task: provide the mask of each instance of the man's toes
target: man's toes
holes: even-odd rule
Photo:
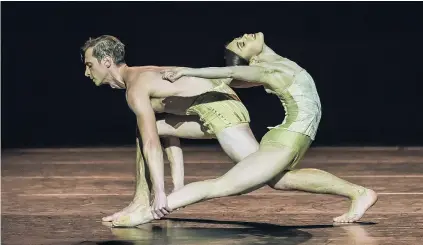
[[[114,227],[125,226],[130,221],[130,217],[126,215],[124,216],[122,216],[112,221],[113,228]]]
[[[103,216],[102,221],[109,222],[113,220],[113,215],[109,215],[111,216],[104,217]]]
[[[112,221],[117,218],[123,213],[121,212],[116,213],[114,214],[103,218],[103,221],[109,222]]]

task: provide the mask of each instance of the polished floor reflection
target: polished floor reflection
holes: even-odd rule
[[[423,149],[415,148],[312,148],[300,166],[321,168],[353,182],[373,188],[380,194],[378,202],[358,224],[334,225],[331,218],[344,212],[348,206],[347,199],[328,195],[318,195],[299,192],[281,192],[265,187],[255,192],[242,196],[222,198],[196,204],[173,213],[168,218],[135,228],[111,228],[108,223],[101,223],[101,217],[121,209],[131,200],[133,189],[134,148],[97,149],[47,149],[2,151],[2,244],[18,245],[89,244],[117,245],[172,244],[284,244],[288,245],[295,244],[372,244],[420,244],[423,233]],[[233,164],[218,147],[186,147],[186,183],[218,176],[227,171]],[[166,174],[167,189],[171,188],[168,168]]]

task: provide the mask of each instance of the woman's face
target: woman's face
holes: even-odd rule
[[[243,58],[247,60],[250,60],[253,56],[257,55],[262,51],[264,44],[264,37],[263,33],[260,32],[253,34],[244,34],[243,36],[236,38],[225,47]]]

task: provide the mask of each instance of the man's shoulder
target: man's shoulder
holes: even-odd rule
[[[137,73],[144,74],[158,74],[162,72],[163,71],[170,69],[176,68],[178,67],[170,66],[154,66],[148,65],[150,66],[138,66],[133,68],[139,72]]]
[[[160,78],[161,78],[161,73],[155,70],[137,69],[137,67],[133,67],[131,70],[127,71],[126,77],[125,80],[127,80],[131,85],[131,87],[137,87],[141,86],[141,87],[146,85],[153,80]]]
[[[138,69],[132,69],[128,75],[128,79],[130,84],[131,85],[127,87],[127,95],[130,96],[139,96],[141,92],[149,95],[153,89],[159,85],[158,81],[162,81],[162,76],[160,72],[156,70]]]
[[[159,76],[160,74],[160,70],[158,69],[151,69],[143,67],[132,67],[134,68],[129,71],[129,76],[133,78],[133,79],[137,79],[145,77],[150,77]]]
[[[173,66],[154,66],[151,65],[147,66],[132,66],[128,71],[128,79],[136,79],[144,77],[160,77],[161,79],[161,72],[170,69],[177,68],[179,67]]]

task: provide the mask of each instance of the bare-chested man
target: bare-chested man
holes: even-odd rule
[[[178,138],[202,139],[207,138],[217,138],[223,149],[234,162],[238,162],[257,150],[259,146],[249,126],[250,119],[248,112],[233,90],[221,79],[183,78],[174,83],[162,79],[160,72],[167,67],[146,66],[142,67],[129,67],[124,60],[125,52],[123,43],[113,36],[101,36],[97,38],[88,40],[82,48],[86,68],[85,75],[93,80],[96,85],[108,84],[114,89],[126,89],[126,98],[129,106],[136,116],[140,136],[137,139],[137,182],[134,198],[130,205],[121,211],[102,219],[105,221],[113,221],[125,214],[133,212],[138,206],[149,206],[150,195],[147,181],[144,176],[145,172],[142,154],[150,174],[146,176],[151,180],[152,190],[154,194],[153,209],[153,216],[158,219],[169,213],[166,196],[164,188],[163,153],[159,137],[166,138],[163,145],[171,165],[175,191],[183,186],[183,159]],[[156,113],[170,113],[161,120],[156,120]]]

